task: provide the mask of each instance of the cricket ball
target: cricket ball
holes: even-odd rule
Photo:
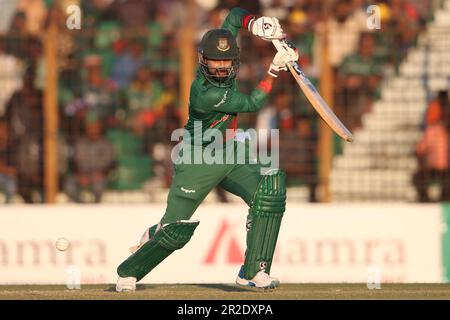
[[[55,244],[57,250],[61,251],[65,251],[69,248],[70,244],[69,240],[65,238],[58,238]]]

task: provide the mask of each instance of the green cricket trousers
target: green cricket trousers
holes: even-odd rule
[[[214,187],[220,186],[229,192],[240,197],[250,206],[258,186],[262,178],[261,170],[262,166],[252,155],[248,141],[244,142],[233,141],[226,144],[229,151],[231,146],[235,152],[225,152],[225,147],[223,150],[222,164],[208,164],[204,163],[195,165],[193,156],[190,157],[191,164],[187,163],[181,163],[175,164],[175,170],[167,201],[167,206],[165,214],[161,220],[161,224],[165,224],[174,222],[178,220],[189,220],[201,203]],[[204,152],[206,147],[192,147],[191,152]],[[244,162],[242,155],[245,153]],[[238,155],[240,161],[237,161]],[[249,159],[253,159],[252,163]]]

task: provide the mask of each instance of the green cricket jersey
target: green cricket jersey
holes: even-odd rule
[[[201,121],[202,136],[207,128],[215,128],[221,131],[225,138],[225,129],[237,129],[237,114],[244,112],[256,112],[260,110],[266,101],[270,89],[261,84],[248,95],[239,91],[235,80],[232,81],[232,86],[223,88],[215,86],[208,81],[198,68],[196,73],[196,77],[192,84],[190,89],[189,110],[189,118],[185,128],[194,138],[194,122]],[[243,25],[243,20],[249,13],[245,10],[238,8],[233,8],[223,23],[222,28],[230,31],[234,37],[237,37],[239,30]],[[211,142],[205,141],[201,144],[205,146]]]

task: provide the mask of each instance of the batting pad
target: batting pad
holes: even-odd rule
[[[265,270],[269,275],[281,223],[282,218],[285,210],[286,199],[285,172],[278,171],[274,174],[264,176],[261,181],[256,192],[253,203],[249,210],[247,225],[247,248],[244,266],[244,278],[250,280],[261,270]]]
[[[147,242],[143,245],[133,254],[120,264],[117,270],[119,277],[135,277],[139,281],[161,262],[166,258],[174,251],[183,247],[191,238],[196,228],[199,224],[199,221],[180,220],[176,222],[165,225]]]

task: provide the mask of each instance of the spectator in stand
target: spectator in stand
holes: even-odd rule
[[[449,94],[447,90],[442,90],[438,92],[436,97],[430,101],[430,102],[425,113],[425,126],[431,125],[436,123],[443,119],[444,115],[445,108],[449,102]]]
[[[166,141],[166,137],[170,135],[174,129],[179,128],[180,124],[180,116],[178,108],[178,76],[176,72],[172,71],[166,71],[160,78],[162,78],[162,83],[163,87],[160,87],[160,83],[156,81],[153,81],[153,85],[156,97],[154,105],[152,106],[153,112],[156,116],[157,120],[154,126],[154,129],[148,128],[144,134],[144,143],[146,150],[152,150],[153,145],[157,142],[161,142]]]
[[[155,128],[155,123],[162,115],[162,108],[159,102],[162,96],[163,89],[161,84],[152,78],[151,72],[148,66],[141,66],[134,80],[128,88],[126,92],[128,109],[126,114],[127,127],[130,127],[137,135],[142,136],[144,132],[149,130],[151,131],[150,135],[155,137],[156,133],[152,128]]]
[[[314,31],[306,11],[294,8],[288,15],[288,30],[290,39],[299,50],[299,62],[303,70],[310,80],[317,77],[317,72],[315,69],[313,53],[315,37]]]
[[[10,26],[10,28],[7,34],[7,38],[6,48],[9,53],[22,60],[24,60],[27,58],[26,53],[26,41],[24,41],[28,35],[26,28],[26,24],[25,15],[23,11],[17,11],[14,16]]]
[[[17,10],[14,16],[10,27],[9,34],[17,37],[21,36],[25,36],[27,35],[26,22],[26,16],[24,12],[19,10],[18,12]]]
[[[441,193],[438,201],[450,201],[450,174],[449,157],[450,105],[448,91],[440,91],[437,99],[431,102],[426,114],[426,126],[422,137],[419,141],[416,147],[416,153],[418,160],[418,171],[413,175],[413,180],[418,196],[419,202],[430,202],[430,198],[428,192],[428,188],[430,183],[437,180],[441,188]]]
[[[322,16],[322,11],[323,1],[319,0],[298,0],[293,2],[292,10],[299,9],[306,12],[308,17],[308,20],[313,27],[314,27],[320,22],[323,17]]]
[[[170,186],[173,174],[173,165],[171,159],[171,150],[178,143],[169,141],[165,138],[171,135],[174,130],[179,129],[182,124],[180,124],[181,115],[177,106],[178,78],[176,72],[167,72],[164,76],[163,81],[164,87],[164,91],[155,108],[162,111],[162,116],[155,124],[158,128],[156,135],[152,137],[144,133],[144,147],[151,156],[154,164],[153,169],[154,176],[151,178],[149,183],[146,183],[145,188],[151,193],[153,192],[152,188],[162,186],[166,188]],[[226,197],[223,193],[218,194],[220,201],[225,201]],[[150,131],[145,132],[150,134]]]
[[[291,184],[296,181],[306,185],[309,193],[308,198],[308,202],[317,202],[316,194],[317,180],[316,168],[317,150],[317,140],[314,134],[309,117],[305,116],[296,116],[295,127],[291,130],[285,130],[280,133],[280,166],[286,170],[287,182]]]
[[[339,70],[338,77],[338,81],[336,81],[337,94],[336,101],[337,111],[339,115],[348,126],[350,130],[353,130],[361,125],[361,115],[371,109],[372,100],[378,96],[379,85],[383,72],[383,64],[374,56],[375,41],[373,33],[364,33],[360,35],[359,49],[357,53],[347,56],[344,60]]]
[[[5,37],[0,35],[0,101],[0,116],[4,115],[6,111],[6,106],[8,102],[16,90],[19,90],[22,86],[22,75],[24,67],[24,64],[21,60],[10,54],[6,50],[6,44]]]
[[[390,33],[392,38],[391,43],[393,45],[390,50],[395,54],[394,59],[396,66],[403,59],[411,45],[413,45],[417,37],[419,30],[420,17],[414,6],[410,4],[405,0],[389,0],[390,15],[390,19],[386,27],[387,31]]]
[[[44,198],[43,179],[43,125],[44,121],[43,112],[43,95],[42,91],[35,88],[33,84],[34,77],[33,70],[28,70],[24,78],[24,83],[22,89],[13,95],[7,107],[6,119],[10,125],[10,137],[12,146],[16,147],[15,157],[17,173],[18,192],[26,203],[43,202]]]
[[[435,1],[433,4],[433,1],[413,0],[408,0],[407,6],[409,7],[407,11],[414,11],[413,15],[414,15],[418,16],[418,20],[421,27],[421,29],[425,27],[427,22],[431,20],[433,16],[434,10],[438,5],[439,7],[439,1]]]
[[[155,11],[156,1],[148,0],[115,0],[109,8],[110,15],[120,21],[122,27],[126,29],[130,29],[139,30],[145,29],[148,22],[152,20]]]
[[[100,22],[107,19],[112,20],[108,15],[108,10],[111,5],[115,0],[81,0],[80,2],[83,14],[82,25],[83,23],[83,29],[95,29]]]
[[[400,20],[406,17],[415,24],[419,22],[421,18],[419,13],[416,7],[408,0],[388,0],[389,5],[394,16],[395,17],[400,19]]]
[[[287,18],[288,14],[288,8],[287,3],[289,1],[283,0],[272,0],[269,5],[262,10],[262,15],[267,16],[273,17],[277,18],[282,24]]]
[[[287,91],[283,89],[278,92],[274,97],[274,103],[276,110],[276,115],[278,126],[281,132],[286,131],[292,130],[294,127],[293,114],[291,106],[292,102],[292,97]]]
[[[101,123],[95,119],[90,119],[86,121],[86,127],[84,135],[76,139],[74,148],[73,169],[73,174],[67,177],[65,183],[65,190],[70,199],[78,203],[84,202],[80,195],[82,190],[90,190],[93,195],[95,203],[99,203],[106,188],[108,180],[108,175],[115,166],[116,159],[113,145],[103,136]]]
[[[116,55],[115,63],[113,67],[112,74],[112,78],[116,83],[120,89],[124,89],[131,83],[140,67],[144,64],[143,50],[143,46],[137,41],[127,40],[122,40],[115,45]]]
[[[219,0],[219,5],[218,3],[217,8],[224,9],[228,11],[235,7],[240,7],[254,13],[260,13],[261,11],[260,1],[250,1],[230,0]]]
[[[315,57],[322,57],[321,46],[320,46],[324,28],[327,27],[328,31],[328,50],[329,61],[331,65],[336,71],[346,56],[357,51],[359,35],[367,29],[366,24],[366,19],[361,19],[362,15],[354,11],[354,8],[351,0],[337,0],[334,5],[332,12],[333,16],[326,23],[328,24],[320,23],[316,26],[316,38],[314,52]]]
[[[39,35],[43,28],[47,12],[47,9],[43,0],[19,0],[17,4],[17,10],[18,10],[24,13],[25,21],[25,28],[28,33],[35,35]]]
[[[60,81],[63,87],[60,91],[63,98],[61,102],[63,106],[62,119],[62,126],[65,132],[68,143],[72,145],[75,139],[80,135],[83,130],[86,118],[92,118],[99,119],[105,126],[110,127],[117,126],[118,118],[116,114],[119,103],[119,98],[117,86],[113,81],[102,76],[102,63],[101,59],[98,55],[92,54],[86,56],[81,63],[84,68],[84,72],[80,74],[75,72],[68,71],[62,74]]]
[[[380,2],[375,3],[378,7],[380,15],[380,30],[377,32],[373,32],[375,40],[375,44],[374,55],[381,61],[386,64],[387,67],[395,67],[397,56],[393,51],[393,49],[397,44],[394,43],[393,31],[390,27],[391,12],[389,6],[384,2]]]
[[[199,43],[203,35],[204,34],[208,31],[212,29],[216,29],[220,28],[222,24],[223,18],[222,10],[218,8],[216,8],[206,13],[207,14],[206,21],[197,32],[197,42]]]
[[[6,205],[12,202],[13,197],[16,192],[17,188],[16,173],[16,169],[14,163],[14,159],[9,138],[9,132],[8,123],[4,121],[0,121],[0,192],[4,193],[5,201]]]
[[[43,46],[40,39],[35,36],[30,36],[25,39],[20,40],[25,42],[25,49],[26,49],[25,53],[26,57],[24,61],[26,65],[29,69],[33,70],[35,77],[32,83],[36,86],[36,82],[39,71],[42,71],[38,68],[43,68],[42,64],[46,65],[45,64],[43,56]],[[44,83],[41,89],[45,88],[45,79],[43,79]]]
[[[117,107],[117,85],[112,81],[103,77],[102,72],[102,64],[100,56],[96,55],[89,55],[84,60],[84,66],[86,70],[86,77],[82,92],[83,90],[82,97],[84,104],[88,109],[81,110],[83,115],[87,110],[91,113],[95,113],[100,120],[109,123],[111,122]]]

